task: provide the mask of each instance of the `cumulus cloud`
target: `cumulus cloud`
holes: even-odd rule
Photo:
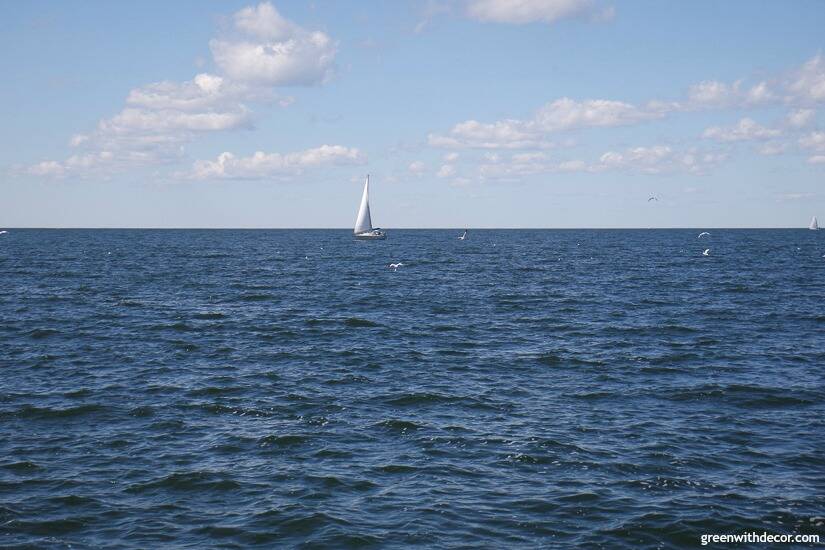
[[[79,175],[140,165],[165,163],[179,160],[183,153],[183,147],[199,134],[251,127],[251,111],[240,100],[252,93],[239,86],[227,83],[220,77],[204,73],[195,76],[192,80],[181,83],[163,82],[154,83],[132,90],[126,98],[127,106],[114,116],[101,120],[93,132],[71,136],[70,146],[82,152],[61,161],[47,161],[31,167],[29,174],[45,176]]]
[[[508,162],[486,163],[479,166],[479,176],[483,179],[513,180],[538,174],[555,173],[600,173],[612,171],[621,171],[644,174],[688,173],[698,175],[704,174],[727,158],[725,154],[694,149],[679,151],[663,144],[646,147],[636,147],[618,151],[608,151],[592,162],[576,159],[561,161],[550,160],[545,153],[529,153],[512,155]]]
[[[607,152],[600,157],[599,162],[589,168],[594,171],[600,171],[614,169],[625,170],[649,174],[658,174],[674,172],[686,172],[694,174],[702,174],[725,159],[727,155],[711,152],[701,152],[694,150],[690,150],[682,152],[673,150],[670,146],[656,145],[657,146],[631,148],[620,152],[612,151]]]
[[[441,166],[439,170],[437,171],[436,176],[440,178],[446,178],[454,176],[456,172],[455,165],[446,164]]]
[[[718,141],[727,142],[754,140],[763,140],[772,138],[781,134],[780,130],[768,128],[760,125],[750,118],[743,118],[735,125],[731,127],[712,127],[708,128],[703,132],[702,136],[707,139],[714,139]]]
[[[426,170],[426,165],[421,161],[414,161],[408,166],[408,170],[411,174],[416,175],[422,175]]]
[[[801,147],[819,152],[825,152],[825,132],[821,131],[813,131],[799,138],[798,142]]]
[[[611,19],[614,14],[613,8],[600,9],[592,0],[468,0],[466,4],[466,13],[470,18],[484,22],[515,24],[522,24],[538,22],[551,24],[563,19],[583,16],[598,20],[604,20]]]
[[[553,132],[578,128],[615,126],[631,124],[660,117],[661,114],[644,110],[625,102],[609,100],[591,100],[577,101],[565,97],[549,103],[541,108],[536,115],[535,123],[543,132]]]
[[[428,142],[431,146],[456,149],[461,148],[492,149],[504,148],[509,149],[534,148],[553,147],[554,144],[543,139],[539,132],[532,128],[529,122],[517,120],[505,120],[492,123],[483,123],[472,119],[455,125],[446,136],[431,133],[428,137]]]
[[[156,111],[169,110],[185,112],[205,112],[235,109],[243,101],[268,101],[276,99],[276,95],[270,88],[256,88],[243,83],[236,82],[220,76],[207,73],[196,74],[192,80],[180,83],[167,81],[152,83],[130,91],[125,102],[131,107]],[[290,98],[283,98],[279,101],[286,101]]]
[[[210,48],[215,62],[227,76],[238,82],[274,86],[313,85],[326,81],[332,74],[336,52],[336,44],[328,35],[320,31],[309,31],[285,19],[272,4],[266,2],[254,7],[245,8],[234,14],[234,26],[241,36],[237,38],[223,38],[210,40]]]
[[[253,119],[248,103],[278,103],[285,108],[294,98],[277,94],[272,87],[279,86],[316,84],[326,80],[333,69],[336,46],[332,39],[322,32],[307,30],[283,17],[270,2],[244,8],[234,14],[230,36],[210,41],[215,63],[222,74],[201,73],[184,82],[161,81],[148,84],[129,91],[124,108],[114,116],[101,120],[93,132],[73,135],[68,144],[81,152],[63,161],[50,160],[28,167],[30,175],[61,176],[105,169],[123,169],[131,166],[179,161],[182,157],[185,145],[201,134],[251,128]]]
[[[457,124],[450,130],[449,135],[430,134],[427,141],[431,146],[449,148],[514,149],[544,149],[556,147],[556,143],[548,139],[549,134],[590,127],[606,127],[635,124],[642,121],[660,118],[663,113],[650,111],[625,102],[608,100],[585,100],[579,101],[564,97],[547,104],[538,109],[531,119],[506,119],[490,123],[469,120]]]
[[[771,85],[765,81],[760,82],[748,88],[744,87],[742,81],[740,80],[730,84],[718,81],[705,81],[692,85],[688,90],[686,103],[680,105],[681,110],[690,110],[710,108],[723,108],[753,106],[767,104],[776,100],[777,96]]]
[[[783,153],[788,149],[787,144],[775,142],[769,142],[760,146],[757,150],[761,155],[766,156],[774,156],[779,155]]]
[[[825,155],[815,155],[808,158],[807,161],[810,164],[825,164]]]
[[[815,103],[825,101],[825,59],[822,54],[818,54],[801,66],[798,70],[794,71],[787,84],[788,90],[793,94],[795,98],[803,101]]]
[[[366,160],[359,150],[338,145],[323,145],[319,147],[286,154],[257,152],[247,157],[239,157],[229,152],[222,153],[214,160],[199,160],[194,163],[191,172],[180,175],[186,178],[199,180],[212,179],[258,179],[272,176],[300,174],[307,168],[325,165],[360,164]]]
[[[688,99],[691,104],[698,105],[703,105],[722,106],[730,104],[738,94],[738,83],[731,86],[725,83],[714,81],[704,81],[691,86],[688,91]]]
[[[815,115],[815,111],[811,109],[799,109],[791,112],[786,116],[786,124],[791,127],[797,129],[806,127],[810,125],[814,119]]]
[[[799,107],[825,102],[825,56],[818,54],[797,68],[791,70],[785,75],[776,75],[770,79],[762,81],[748,87],[740,80],[729,83],[712,80],[700,82],[689,88],[686,101],[679,107],[684,110],[690,110],[708,108],[739,108],[772,104],[785,104]]]
[[[53,176],[57,177],[61,176],[65,173],[65,169],[61,162],[54,161],[44,161],[28,167],[27,172],[32,175],[43,176]]]

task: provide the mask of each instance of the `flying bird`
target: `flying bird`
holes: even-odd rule
[[[400,267],[404,265],[403,263],[399,262],[397,263],[392,263],[388,264],[388,268],[393,269],[393,271],[395,271]]]
[[[709,256],[710,249],[708,248],[709,249],[705,249],[702,254],[704,256]]]
[[[660,200],[655,196],[652,196],[648,198],[647,202],[654,201],[654,200],[656,201]]]
[[[465,229],[463,234],[459,237],[457,238],[460,240],[466,240],[468,233],[469,232]]]
[[[704,236],[710,236],[710,233],[708,232],[701,232],[698,236],[697,238],[700,238]]]
[[[0,234],[5,234],[9,232],[5,230],[1,230],[3,231],[0,231]]]

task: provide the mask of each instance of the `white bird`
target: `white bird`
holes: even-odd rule
[[[709,256],[710,249],[708,248],[709,249],[705,249],[702,254],[704,256]]]
[[[701,232],[698,236],[697,238],[700,238],[704,236],[710,236],[710,233],[708,232]]]
[[[399,262],[397,263],[390,263],[388,266],[388,268],[393,269],[393,271],[395,271],[400,267],[404,265],[403,263]]]
[[[459,237],[457,238],[460,240],[466,240],[468,232],[466,229],[465,229],[463,234]]]
[[[5,234],[9,232],[5,230],[1,230],[3,231],[0,231],[0,234]]]

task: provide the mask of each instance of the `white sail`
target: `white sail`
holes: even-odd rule
[[[367,175],[363,193],[354,229],[354,234],[358,234],[372,231],[371,219],[369,205],[369,175]]]
[[[817,220],[816,216],[813,216],[809,228],[811,230],[817,230],[819,229]]]

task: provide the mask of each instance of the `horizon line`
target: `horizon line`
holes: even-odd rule
[[[449,230],[453,231],[472,230],[699,230],[703,229],[720,230],[748,230],[792,229],[811,230],[805,226],[738,226],[734,227],[712,226],[660,226],[640,227],[636,226],[574,227],[500,227],[484,226],[480,227],[466,226],[456,226],[454,227],[411,227],[379,228],[390,231]],[[183,226],[17,226],[0,226],[0,229],[15,230],[293,230],[316,231],[353,231],[348,227],[231,227],[227,226],[213,227]]]

